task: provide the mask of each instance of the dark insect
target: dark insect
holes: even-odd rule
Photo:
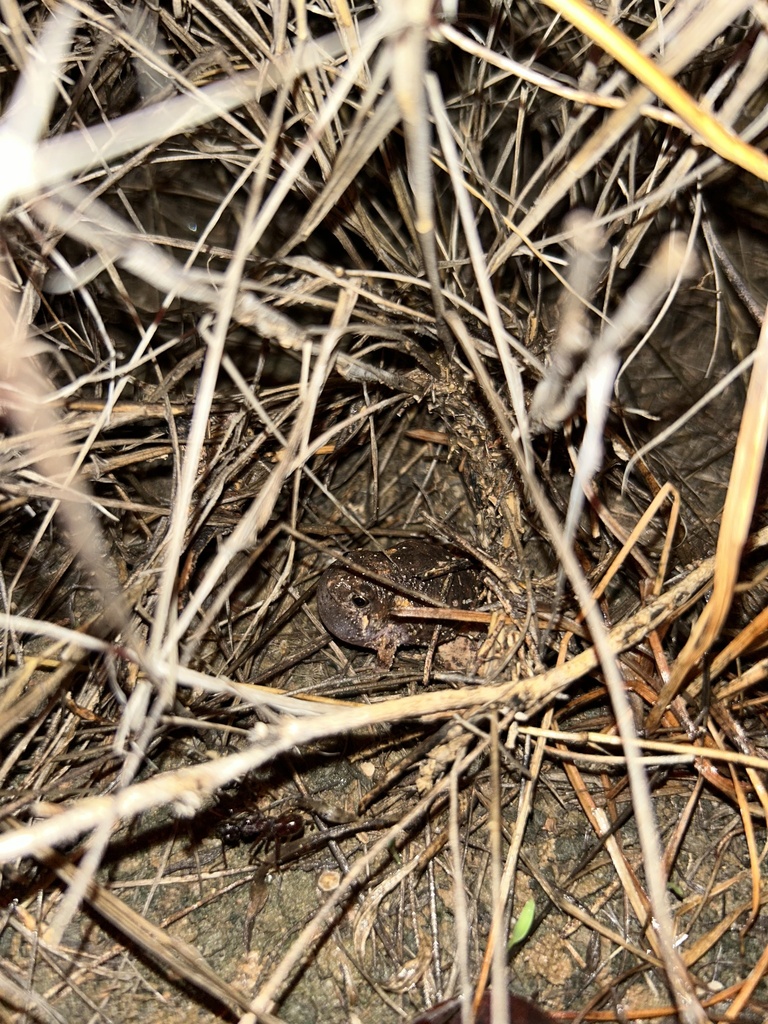
[[[248,843],[253,844],[253,851],[266,848],[269,844],[274,842],[277,852],[282,843],[299,837],[303,833],[305,825],[303,817],[296,813],[284,813],[278,816],[265,815],[259,812],[252,812],[245,815],[237,815],[221,823],[216,831],[224,846],[233,847]]]

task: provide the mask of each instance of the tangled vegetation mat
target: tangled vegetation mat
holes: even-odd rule
[[[768,9],[762,0],[497,0],[482,3],[320,0],[33,1],[2,0],[0,84],[0,660],[0,1014],[13,1022],[393,1022],[764,1021],[768,1016],[766,882],[767,521],[763,458],[768,428],[768,339],[760,332],[767,298]]]

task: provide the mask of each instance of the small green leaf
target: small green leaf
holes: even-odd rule
[[[535,914],[535,899],[529,899],[524,906],[514,925],[511,936],[508,943],[508,950],[523,941],[527,936],[531,928]]]

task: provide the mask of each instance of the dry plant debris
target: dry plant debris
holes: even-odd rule
[[[3,0],[0,47],[0,576],[2,903],[0,1002],[4,1020],[396,1021],[765,1020],[768,1013],[766,900],[766,519],[764,453],[768,433],[766,305],[768,7],[760,0],[434,2],[325,0],[22,5]],[[318,616],[316,589],[340,578],[359,625],[326,632]],[[472,579],[471,600],[451,599],[451,573]],[[386,630],[369,642],[373,593]]]

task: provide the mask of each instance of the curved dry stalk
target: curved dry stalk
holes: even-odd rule
[[[768,160],[763,153],[748,145],[724,127],[722,122],[710,114],[670,77],[636,48],[629,38],[581,0],[544,0],[546,4],[565,17],[611,54],[640,81],[650,89],[678,115],[694,134],[698,136],[720,156],[768,181]],[[731,4],[721,6],[730,19],[738,17],[750,4],[745,1],[742,6]],[[711,6],[707,8],[708,17],[712,18]]]
[[[720,633],[732,601],[743,552],[747,541],[768,440],[768,404],[765,399],[768,382],[768,328],[764,325],[757,348],[740,428],[718,542],[713,594],[704,611],[697,621],[688,642],[676,661],[671,678],[660,693],[658,703],[649,716],[647,727],[651,733],[655,730],[667,705],[680,690],[692,667],[712,645]]]
[[[644,104],[650,100],[653,92],[641,86],[633,90],[624,106],[615,111],[578,151],[578,158],[568,161],[563,171],[545,185],[532,209],[517,226],[520,233],[507,238],[489,261],[489,272],[494,273],[519,249],[521,237],[532,234],[554,207],[596,163],[635,123]],[[686,66],[692,56],[727,27],[734,17],[734,8],[728,3],[720,3],[714,11],[710,5],[691,14],[686,8],[678,8],[664,23],[663,30],[672,40],[658,66],[659,70],[666,75],[673,76]],[[659,44],[660,26],[654,24],[655,31],[648,34],[643,46],[648,49]],[[618,84],[611,79],[605,88],[610,88]],[[741,136],[748,138],[746,130]]]

